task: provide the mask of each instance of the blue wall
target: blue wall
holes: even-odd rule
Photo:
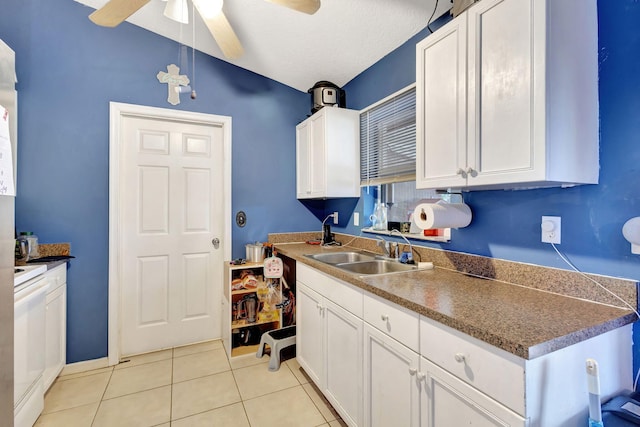
[[[469,227],[452,231],[452,242],[444,244],[423,244],[433,247],[567,269],[551,246],[540,242],[540,219],[542,215],[557,215],[562,217],[562,244],[558,246],[581,269],[588,272],[640,280],[640,256],[630,254],[630,246],[621,233],[622,226],[631,217],[640,216],[640,146],[637,139],[640,134],[640,29],[640,3],[634,0],[622,0],[614,2],[599,1],[600,103],[600,184],[580,186],[572,188],[511,191],[482,191],[465,193],[465,200],[473,209],[474,219]],[[417,36],[345,85],[349,108],[360,109],[410,84],[415,82],[415,43],[430,34],[425,29]],[[433,30],[449,21],[450,17],[446,14],[432,25]],[[345,231],[357,232],[355,227],[345,225]],[[362,213],[363,205],[362,198],[356,208]]]
[[[266,239],[266,232],[315,230],[327,213],[340,210],[340,230],[358,234],[358,230],[346,222],[353,210],[363,212],[365,198],[338,201],[301,203],[295,200],[295,125],[305,117],[309,108],[308,95],[210,57],[196,54],[198,100],[185,99],[175,108],[166,103],[166,89],[155,81],[155,74],[177,59],[177,44],[126,23],[114,29],[99,28],[86,19],[91,10],[72,1],[4,0],[0,23],[0,37],[16,50],[19,85],[19,189],[16,208],[18,230],[34,230],[43,242],[71,241],[74,260],[69,271],[68,363],[107,355],[108,175],[108,102],[115,101],[233,116],[233,214],[245,209],[249,222],[243,230],[233,226],[233,257],[243,256],[245,242]],[[640,215],[640,151],[636,139],[640,132],[640,26],[640,4],[634,0],[599,1],[601,160],[600,185],[564,189],[472,192],[464,197],[474,211],[474,220],[468,228],[453,231],[452,243],[423,245],[567,269],[549,246],[540,243],[539,225],[542,214],[563,216],[563,243],[558,247],[586,272],[640,279],[640,257],[630,254],[629,246],[620,231],[626,219]],[[414,82],[415,78],[415,43],[429,34],[425,30],[346,85],[348,107],[360,109]],[[268,194],[260,184],[263,171],[272,172]],[[431,26],[435,29],[449,19],[445,16]]]
[[[562,244],[557,247],[582,271],[599,274],[640,280],[640,256],[631,254],[629,243],[623,238],[621,230],[627,219],[640,215],[640,81],[640,2],[633,0],[606,1],[600,0],[598,4],[599,33],[600,159],[600,184],[572,188],[513,191],[487,191],[465,193],[465,201],[473,209],[474,219],[469,227],[452,231],[452,242],[445,244],[422,244],[432,247],[560,268],[569,269],[551,247],[540,242],[540,219],[542,215],[562,216]],[[415,43],[429,35],[425,29],[414,38],[351,81],[345,88],[350,108],[361,109],[415,82]],[[361,212],[372,209],[371,197],[362,197],[355,209]],[[634,350],[634,373],[640,366],[640,349],[636,346]],[[451,19],[446,14],[431,26],[436,29]],[[634,342],[640,342],[640,327],[634,326]],[[344,230],[358,234],[356,227],[345,225]],[[327,211],[332,211],[333,206],[328,206]]]
[[[176,108],[166,102],[166,86],[158,83],[156,74],[170,63],[177,63],[178,47],[176,43],[126,23],[114,29],[98,27],[86,19],[92,9],[71,1],[3,0],[0,21],[0,37],[16,51],[19,99],[18,195],[16,201],[16,224],[18,231],[33,230],[43,242],[72,242],[72,252],[77,258],[70,264],[68,282],[68,363],[107,356],[108,292],[108,182],[109,102],[113,101],[231,116],[233,121],[232,210],[245,210],[248,218],[246,228],[233,227],[233,257],[244,257],[244,243],[267,239],[267,232],[321,229],[317,217],[295,199],[295,126],[309,111],[308,95],[253,73],[201,54],[196,55],[198,100],[192,101],[185,96]],[[265,191],[265,175],[269,172],[269,192]]]

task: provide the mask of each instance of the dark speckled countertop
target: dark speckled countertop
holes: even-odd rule
[[[633,311],[590,301],[494,280],[476,277],[443,268],[363,277],[304,256],[322,252],[334,252],[338,250],[301,243],[276,243],[278,252],[314,268],[467,334],[525,359],[532,359],[614,329],[633,322],[636,317]]]

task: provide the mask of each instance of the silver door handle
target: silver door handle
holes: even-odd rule
[[[211,242],[215,249],[218,249],[220,244],[220,242],[219,238],[213,238]]]

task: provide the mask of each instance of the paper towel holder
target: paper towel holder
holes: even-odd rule
[[[622,231],[623,235],[628,242],[631,243],[631,250],[632,254],[640,254],[640,217],[635,217],[628,220],[623,226]]]

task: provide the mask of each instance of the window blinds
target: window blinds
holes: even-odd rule
[[[360,115],[360,154],[361,186],[366,186],[415,180],[416,148],[416,103],[415,84],[363,110]]]

